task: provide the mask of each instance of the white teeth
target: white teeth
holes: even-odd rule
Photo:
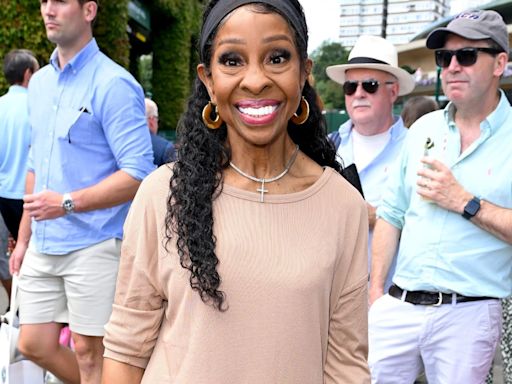
[[[247,107],[249,108],[239,107],[238,109],[244,114],[259,117],[271,114],[272,113],[277,109],[277,106],[267,106],[258,108]]]

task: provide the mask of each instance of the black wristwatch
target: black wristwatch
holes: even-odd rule
[[[464,208],[464,213],[463,211],[462,215],[465,219],[469,220],[475,216],[478,212],[479,211],[481,206],[479,198],[475,196],[468,202]]]
[[[64,193],[63,196],[62,204],[61,205],[64,209],[66,212],[66,214],[72,213],[74,211],[75,207],[75,206],[70,194],[68,193]]]

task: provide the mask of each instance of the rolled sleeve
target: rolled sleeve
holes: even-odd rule
[[[130,79],[117,76],[104,85],[104,98],[100,110],[101,118],[107,140],[114,155],[119,168],[137,180],[141,180],[156,168],[153,163],[153,153],[149,131],[145,116],[144,98],[141,87]]]
[[[407,169],[406,163],[407,165],[408,157],[407,148],[409,144],[409,136],[407,136],[406,142],[403,147],[398,160],[392,165],[381,203],[377,209],[376,213],[377,217],[383,219],[400,230],[404,227],[404,221],[405,213],[409,205],[410,195],[410,189],[406,185],[405,181]]]

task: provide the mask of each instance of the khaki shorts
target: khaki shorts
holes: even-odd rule
[[[71,331],[82,335],[93,336],[104,336],[104,327],[111,314],[119,263],[121,240],[117,239],[110,239],[97,244],[63,255],[51,255],[38,253],[32,244],[28,247],[20,272],[19,288],[20,306],[20,324],[38,324],[55,322],[69,324]]]

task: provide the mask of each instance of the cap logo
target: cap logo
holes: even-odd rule
[[[472,13],[465,12],[458,14],[455,18],[455,19],[459,19],[462,18],[467,19],[476,20],[480,18],[480,15],[476,13]]]

